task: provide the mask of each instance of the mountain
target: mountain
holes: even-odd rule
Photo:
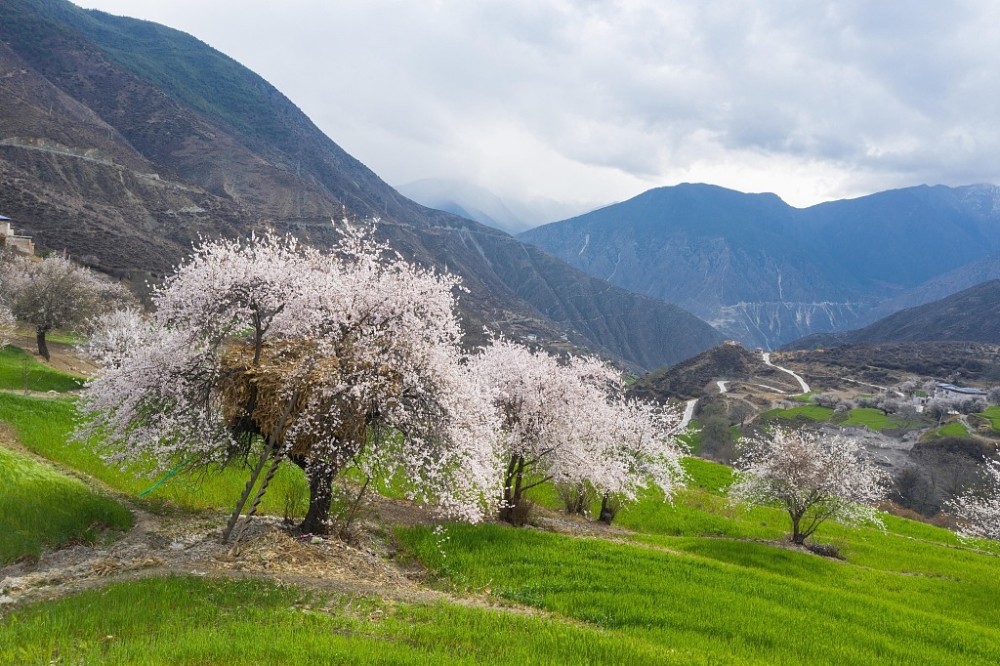
[[[728,336],[756,346],[771,348],[810,333],[844,330],[870,322],[878,316],[879,306],[937,277],[973,264],[1000,249],[1000,188],[988,184],[957,188],[921,186],[795,209],[773,194],[746,194],[709,185],[685,184],[652,190],[625,202],[524,232],[519,237],[585,271],[626,288],[677,303],[709,321]]]
[[[804,349],[848,345],[930,341],[962,341],[1000,344],[1000,280],[991,280],[934,302],[900,311],[858,330],[829,334],[815,334],[790,343],[786,346],[790,349]]]
[[[332,220],[378,218],[377,233],[407,258],[459,274],[468,290],[459,302],[471,339],[480,338],[484,326],[518,337],[535,336],[539,341],[560,349],[588,348],[638,368],[652,368],[690,356],[718,342],[720,334],[688,312],[650,297],[637,295],[597,280],[502,232],[447,213],[426,208],[402,196],[327,137],[295,105],[261,77],[191,36],[157,24],[82,9],[62,0],[5,0],[0,10],[0,208],[44,250],[68,251],[90,265],[138,284],[163,277],[199,237],[234,236],[269,227],[293,233],[314,244],[328,247],[338,236]]]

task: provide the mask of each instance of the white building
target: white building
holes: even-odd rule
[[[11,247],[21,254],[30,255],[35,255],[35,247],[31,237],[16,234],[12,226],[13,219],[0,214],[0,243]]]

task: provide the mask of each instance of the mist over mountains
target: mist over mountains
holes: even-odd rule
[[[405,196],[425,206],[448,212],[514,234],[542,224],[567,218],[587,211],[593,207],[580,204],[570,204],[544,198],[524,199],[514,199],[498,196],[485,188],[466,182],[449,179],[426,178],[399,186],[397,190]]]
[[[523,232],[519,237],[598,277],[631,290],[673,302],[704,318],[726,335],[751,345],[772,348],[807,334],[856,328],[893,310],[893,304],[915,305],[979,282],[997,265],[991,255],[1000,249],[1000,189],[992,185],[913,187],[799,209],[789,206],[774,194],[746,194],[710,185],[686,184],[652,190],[632,199],[570,219]]]

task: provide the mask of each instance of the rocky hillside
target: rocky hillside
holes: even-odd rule
[[[873,344],[893,342],[942,341],[967,341],[1000,344],[1000,280],[991,280],[934,302],[900,311],[860,329],[840,333],[812,335],[790,343],[787,348],[821,348],[839,345]]]
[[[0,9],[0,208],[44,250],[67,251],[91,265],[139,284],[164,276],[199,236],[241,235],[266,226],[291,232],[317,245],[330,245],[337,233],[330,219],[379,219],[378,232],[406,257],[460,274],[469,290],[461,299],[468,330],[478,335],[484,325],[517,336],[535,335],[540,341],[565,349],[585,347],[639,368],[657,367],[693,355],[722,339],[716,331],[689,313],[651,297],[637,295],[597,280],[498,230],[419,205],[402,196],[328,138],[288,99],[257,75],[189,35],[155,24],[84,10],[62,0],[6,0]]]
[[[739,345],[722,344],[673,366],[650,373],[636,381],[631,388],[632,394],[638,397],[663,402],[668,398],[685,399],[701,397],[707,393],[718,391],[714,383],[718,380],[732,381],[736,380],[745,381],[755,377],[773,377],[777,372],[764,364],[760,354],[753,353]]]
[[[637,292],[667,299],[691,310],[727,334],[750,345],[771,348],[809,333],[846,330],[873,321],[882,305],[935,278],[974,263],[1000,249],[1000,187],[981,185],[958,188],[921,186],[796,210],[771,194],[745,194],[713,186],[688,184],[652,190],[625,202],[524,232],[519,237],[592,274]]]

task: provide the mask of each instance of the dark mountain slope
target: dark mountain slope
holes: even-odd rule
[[[788,345],[789,349],[829,347],[836,345],[874,344],[896,342],[941,341],[964,341],[1000,344],[1000,280],[992,280],[934,302],[900,311],[857,330],[834,334],[809,336]]]
[[[719,335],[703,322],[674,306],[609,286],[499,232],[470,221],[420,206],[400,195],[318,130],[298,108],[260,77],[189,35],[155,24],[84,10],[61,0],[6,0],[0,7],[0,159],[0,208],[44,248],[67,249],[99,268],[140,281],[166,273],[198,236],[237,235],[267,226],[290,231],[318,245],[329,245],[337,236],[330,219],[379,217],[378,232],[405,256],[460,274],[470,292],[462,297],[463,311],[474,334],[484,325],[516,335],[531,333],[550,343],[584,345],[639,367],[654,367],[690,356],[719,340]]]
[[[650,373],[636,381],[629,390],[636,397],[662,402],[669,398],[691,399],[701,397],[706,394],[706,388],[711,392],[717,391],[712,382],[719,380],[748,380],[755,377],[772,375],[775,371],[764,364],[759,354],[754,354],[739,345],[722,344],[673,366]]]

